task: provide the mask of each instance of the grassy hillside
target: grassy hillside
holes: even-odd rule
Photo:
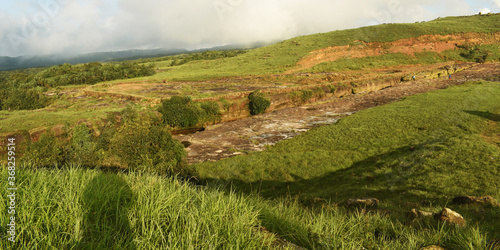
[[[262,196],[273,199],[284,196],[296,197],[305,204],[311,205],[318,201],[340,203],[350,198],[375,197],[381,201],[380,207],[401,214],[411,208],[412,204],[419,204],[424,201],[430,204],[427,209],[434,210],[447,205],[453,197],[464,195],[489,195],[500,199],[500,146],[499,141],[500,87],[498,83],[472,82],[464,85],[410,97],[403,101],[365,110],[343,119],[337,124],[318,128],[289,140],[280,142],[266,151],[231,158],[216,162],[207,162],[194,165],[200,178],[206,181],[230,185],[245,192],[259,192]],[[484,227],[498,235],[500,220],[500,211],[496,209],[482,222]],[[478,215],[470,215],[473,219]],[[471,211],[459,210],[467,213]]]
[[[500,31],[499,23],[500,15],[489,15],[481,16],[477,16],[443,18],[424,23],[404,24],[387,24],[299,37],[261,48],[251,50],[242,54],[236,50],[228,54],[215,52],[133,61],[127,65],[140,64],[149,68],[151,62],[155,63],[158,71],[155,75],[110,81],[91,86],[83,85],[65,85],[71,83],[95,83],[96,79],[115,79],[107,69],[119,67],[113,64],[91,64],[76,66],[65,66],[0,74],[0,82],[9,79],[11,86],[13,80],[18,81],[15,86],[22,87],[22,91],[16,95],[4,91],[5,100],[1,100],[4,109],[27,102],[22,100],[31,100],[29,93],[42,96],[40,105],[50,105],[43,109],[32,111],[0,112],[0,134],[5,135],[16,130],[27,130],[32,133],[68,122],[72,124],[82,119],[92,120],[92,116],[99,117],[106,117],[107,113],[123,108],[127,98],[137,101],[142,98],[141,106],[149,106],[153,103],[158,103],[158,98],[165,98],[172,94],[196,96],[198,98],[207,98],[221,96],[227,93],[241,92],[245,87],[256,88],[268,86],[300,84],[301,78],[290,74],[280,79],[260,77],[267,74],[282,73],[295,68],[298,61],[312,51],[331,46],[350,45],[355,41],[374,42],[388,42],[428,34],[458,34],[466,32],[480,32],[485,35]],[[396,53],[360,58],[345,58],[331,62],[325,62],[302,71],[311,72],[325,72],[365,69],[412,64],[429,64],[447,61],[474,61],[474,58],[465,58],[459,54],[471,52],[464,49],[438,53],[429,51],[412,55]],[[256,75],[261,78],[245,80],[241,88],[241,81],[237,80],[210,84],[205,82],[185,84],[171,81],[204,80],[215,78]],[[500,59],[500,44],[491,44],[478,46],[482,53],[489,53],[488,61]],[[100,69],[92,72],[80,72],[84,69],[93,65]],[[76,72],[59,75],[55,74],[67,71],[67,67]],[[148,87],[135,87],[142,83],[152,84]],[[177,66],[171,66],[174,61],[185,64]],[[43,92],[50,94],[50,98],[43,96]],[[95,73],[100,76],[89,77]],[[163,85],[156,88],[156,84]]]
[[[363,247],[370,249],[417,249],[432,244],[440,244],[453,249],[485,249],[488,243],[488,235],[474,224],[460,229],[441,224],[425,223],[414,228],[393,221],[381,214],[360,212],[350,213],[340,208],[328,208],[313,210],[304,209],[292,200],[265,201],[255,196],[248,196],[185,184],[175,179],[146,174],[107,173],[97,170],[86,170],[79,167],[60,170],[19,170],[16,177],[18,184],[16,218],[17,242],[13,244],[7,240],[4,233],[0,236],[0,248],[5,249],[218,249],[293,249],[297,246],[313,249],[359,249]],[[0,211],[0,231],[7,232],[7,207],[1,206]],[[0,173],[0,187],[7,187],[7,171],[3,167]],[[0,202],[6,204],[5,196],[0,196]]]
[[[481,207],[450,205],[451,198],[460,195],[490,195],[500,200],[500,83],[477,81],[441,90],[409,97],[399,102],[362,111],[342,119],[336,124],[317,128],[289,140],[279,142],[265,151],[218,161],[186,166],[204,186],[195,186],[177,178],[151,173],[150,166],[162,156],[163,145],[148,139],[161,139],[152,132],[164,132],[164,125],[152,110],[156,110],[153,93],[150,99],[107,92],[109,87],[123,88],[124,92],[145,81],[166,92],[170,90],[188,95],[201,94],[194,86],[198,84],[227,93],[244,91],[235,87],[241,84],[250,89],[266,84],[286,88],[309,76],[286,75],[274,78],[268,74],[283,73],[296,67],[297,62],[312,51],[331,46],[350,45],[353,41],[386,42],[429,34],[456,34],[470,32],[488,34],[500,32],[500,15],[441,18],[430,22],[410,24],[387,24],[299,37],[247,52],[234,57],[209,60],[205,57],[170,57],[157,63],[158,73],[150,76],[97,84],[95,88],[72,85],[49,89],[51,105],[43,109],[32,110],[0,111],[0,132],[5,135],[17,130],[27,130],[37,137],[40,131],[59,125],[59,138],[54,135],[49,143],[37,142],[34,152],[46,146],[56,152],[66,149],[76,152],[73,156],[93,156],[97,137],[102,135],[98,128],[111,123],[109,133],[102,133],[106,145],[127,145],[128,151],[119,146],[111,147],[122,155],[140,159],[138,166],[143,172],[114,172],[67,165],[59,169],[43,169],[38,166],[17,164],[16,221],[17,242],[13,244],[6,240],[7,225],[11,219],[6,206],[0,208],[0,249],[294,249],[298,246],[311,249],[415,249],[434,244],[451,249],[488,249],[489,241],[500,238],[500,206]],[[426,52],[411,56],[393,53],[374,57],[355,58],[322,63],[305,70],[315,72],[358,69],[411,64],[428,64],[451,60],[470,60],[461,54],[475,50],[466,49],[439,53]],[[403,215],[414,207],[435,213],[446,206],[464,215],[468,225],[460,228],[430,220],[412,221]],[[70,146],[59,148],[56,141],[67,135],[61,124],[82,122],[81,129],[93,122],[91,132],[81,133],[81,139],[63,138]],[[347,198],[375,197],[381,201],[377,209],[349,209],[342,205]],[[223,83],[199,82],[188,85],[184,81],[258,74],[252,79],[233,79]],[[490,53],[490,60],[499,60],[498,44],[479,46]],[[9,173],[3,165],[0,171],[0,187],[7,191]],[[127,106],[135,123],[126,124],[126,112],[118,112]],[[7,204],[8,198],[2,194],[0,203]],[[117,163],[119,159],[115,156],[105,162]],[[116,126],[116,120],[123,120],[123,127]],[[144,148],[157,154],[148,155]],[[149,113],[152,121],[145,119]]]
[[[500,15],[479,16],[453,17],[442,18],[432,21],[423,23],[401,24],[386,24],[355,29],[344,30],[299,37],[284,41],[276,44],[253,50],[238,57],[220,60],[191,63],[174,68],[167,72],[156,75],[148,79],[191,80],[198,80],[215,77],[261,74],[271,74],[282,73],[294,67],[298,60],[312,51],[331,46],[349,45],[352,41],[377,42],[389,42],[407,38],[430,34],[444,35],[469,32],[489,33],[500,31]]]
[[[231,180],[243,183],[252,183],[269,196],[289,194],[298,194],[306,198],[320,197],[329,199],[340,200],[354,196],[374,196],[385,197],[395,203],[401,198],[441,197],[445,195],[474,194],[500,195],[498,185],[500,181],[498,173],[500,150],[498,143],[487,139],[497,137],[500,130],[498,115],[500,111],[500,87],[499,83],[473,82],[468,84],[410,97],[400,102],[365,110],[343,119],[336,125],[321,127],[289,140],[283,141],[268,150],[245,156],[240,156],[213,163],[195,165],[201,178]]]

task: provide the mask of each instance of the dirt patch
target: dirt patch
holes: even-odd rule
[[[339,46],[335,46],[313,51],[299,61],[296,68],[288,71],[287,73],[291,73],[310,68],[324,62],[329,62],[338,60],[344,58],[360,58],[372,56],[378,56],[391,53],[402,53],[410,55],[421,52],[441,52],[453,49],[458,45],[471,44],[490,44],[497,43],[500,38],[500,32],[492,35],[473,33],[465,33],[458,35],[426,35],[415,38],[402,39],[392,42],[384,43],[376,42],[368,43],[361,41],[354,41],[351,45]]]

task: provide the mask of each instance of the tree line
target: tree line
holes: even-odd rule
[[[155,74],[154,65],[142,65],[135,62],[110,63],[104,64],[97,62],[94,62],[81,65],[76,65],[64,64],[43,69],[34,69],[0,72],[0,108],[3,110],[16,110],[35,109],[42,108],[50,104],[50,99],[42,94],[50,87],[54,87],[70,85],[92,85],[100,82],[145,76],[149,76]]]

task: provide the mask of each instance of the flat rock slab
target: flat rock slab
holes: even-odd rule
[[[461,84],[467,81],[496,77],[500,74],[500,63],[492,63],[490,64],[479,64],[473,67],[454,74],[451,80],[444,78],[420,80],[400,83],[388,88],[367,93],[348,95],[341,98],[332,98],[328,100],[322,100],[320,104],[297,107],[287,108],[267,113],[234,121],[220,123],[209,127],[204,131],[192,134],[182,135],[176,135],[175,138],[189,145],[188,163],[195,163],[209,161],[215,161],[255,151],[265,150],[267,146],[272,145],[280,141],[292,138],[315,127],[332,124],[343,117],[365,109],[398,101],[404,97]]]

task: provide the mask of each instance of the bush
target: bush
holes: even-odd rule
[[[194,127],[200,123],[211,122],[215,122],[219,118],[220,114],[218,103],[212,101],[199,103],[193,103],[190,97],[173,96],[170,99],[164,100],[158,110],[163,116],[164,123],[172,127],[187,128]]]
[[[314,93],[313,90],[307,89],[303,89],[305,90],[301,90],[301,94],[300,98],[303,104],[304,103],[308,101],[308,100],[312,98]]]
[[[182,172],[184,164],[183,158],[187,155],[181,143],[173,139],[171,135],[167,129],[158,125],[152,125],[147,119],[138,121],[128,122],[122,125],[116,132],[111,140],[110,147],[111,151],[114,155],[118,156],[123,164],[127,165],[129,169],[142,171],[145,170],[160,173],[168,173],[170,174]]]
[[[219,105],[217,102],[209,101],[205,102],[203,102],[200,104],[201,108],[203,111],[203,122],[214,122],[220,118],[220,114]]]
[[[223,110],[227,112],[228,112],[231,107],[231,104],[227,99],[223,98],[222,98],[219,100],[222,104]]]
[[[474,61],[480,63],[485,63],[488,59],[490,55],[489,51],[485,50],[482,49],[477,46],[466,45],[458,46],[458,47],[465,50],[465,52],[460,53],[460,56],[470,61]]]
[[[104,155],[104,151],[98,147],[96,140],[92,134],[90,129],[83,123],[82,123],[74,127],[71,142],[71,146],[70,161],[79,165],[90,166],[95,166],[99,165]]]
[[[331,85],[327,85],[327,87],[329,91],[329,93],[333,93],[331,94],[335,93],[336,89],[336,86],[332,84]]]
[[[69,149],[69,144],[67,140],[63,139],[58,139],[53,133],[49,132],[44,132],[41,136],[37,142],[31,143],[28,146],[26,152],[22,158],[31,162],[35,168],[42,167],[60,166],[66,164],[68,159]]]
[[[185,175],[189,174],[184,160],[186,155],[183,145],[172,137],[167,128],[163,127],[158,117],[154,115],[149,116],[141,116],[131,105],[121,112],[123,118],[120,124],[114,120],[115,113],[111,113],[108,117],[112,120],[100,127],[100,136],[94,136],[91,129],[84,123],[74,126],[70,138],[68,132],[57,138],[53,133],[47,132],[42,134],[39,141],[29,144],[23,158],[32,163],[36,167],[43,167],[60,166],[71,163],[89,167],[96,167],[102,165],[105,159],[107,163],[116,164],[121,163],[132,170],[146,171],[164,174],[180,174]],[[104,157],[112,157],[107,159]]]
[[[18,88],[20,89],[16,89],[4,90],[0,95],[1,99],[1,107],[3,110],[7,110],[10,108],[12,110],[30,110],[39,109],[45,107],[50,104],[50,99],[34,89],[22,89]]]
[[[317,98],[321,98],[324,97],[325,93],[325,92],[322,88],[318,86],[319,87],[315,87],[313,90],[313,96]]]
[[[190,97],[173,96],[170,99],[164,100],[158,110],[163,116],[164,123],[172,127],[182,127],[184,128],[189,127],[193,127],[198,124],[200,117],[200,111],[196,106],[192,104]]]
[[[265,98],[264,94],[257,90],[257,91],[252,92],[248,97],[249,101],[249,108],[251,115],[255,115],[259,114],[264,113],[267,108],[269,108],[271,103],[269,99]]]

